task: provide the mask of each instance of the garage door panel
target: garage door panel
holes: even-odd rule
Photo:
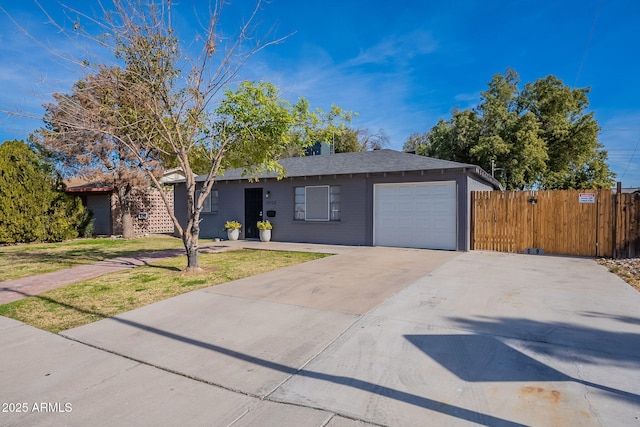
[[[456,183],[452,182],[428,183],[389,184],[378,184],[374,186],[374,245],[455,250],[457,238]]]
[[[437,212],[437,208],[433,206],[433,202],[420,197],[419,199],[416,199],[414,206],[414,212],[418,214],[427,215],[431,214],[433,212]]]
[[[414,204],[409,200],[403,200],[405,199],[401,200],[398,200],[394,207],[397,212],[404,212],[413,208]]]
[[[387,242],[384,246],[404,247],[408,247],[405,244],[408,240],[412,238],[412,234],[410,230],[405,230],[403,231],[402,230],[392,233],[384,233],[380,237],[383,241]]]

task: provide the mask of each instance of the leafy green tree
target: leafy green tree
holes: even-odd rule
[[[586,112],[588,105],[588,89],[572,89],[552,75],[525,85],[523,89],[519,90],[519,75],[509,68],[504,75],[497,74],[491,80],[486,91],[482,93],[480,105],[472,110],[453,110],[451,120],[441,120],[428,132],[407,142],[407,146],[416,146],[419,154],[455,161],[480,165],[486,170],[491,170],[494,164],[500,169],[496,178],[508,189],[539,188],[553,189],[607,187],[613,184],[614,174],[610,171],[606,162],[607,154],[597,140],[599,128],[592,112]]]
[[[425,156],[429,156],[431,143],[430,138],[430,132],[426,132],[420,133],[415,132],[410,135],[407,139],[403,146],[402,150],[405,152],[414,152],[417,154]]]
[[[334,147],[335,153],[340,153],[357,152],[362,150],[360,143],[358,139],[358,131],[351,129],[345,129],[344,131],[338,132],[333,136],[332,140]]]
[[[368,129],[358,129],[340,128],[333,137],[334,149],[335,153],[340,153],[366,151],[381,149],[389,144],[389,138],[381,128],[377,132],[373,132]]]
[[[77,237],[79,228],[86,225],[89,215],[79,199],[64,194],[62,181],[52,166],[44,161],[38,154],[22,141],[5,141],[0,147],[0,243],[7,243],[46,241],[59,241]]]
[[[313,145],[324,143],[334,145],[334,152],[340,152],[361,151],[357,141],[357,133],[348,127],[352,120],[357,114],[353,112],[344,110],[336,105],[332,105],[331,109],[327,112],[320,109],[310,112],[308,110],[309,106],[307,101],[303,98],[300,99],[302,109],[307,111],[298,117],[302,120],[290,130],[292,142],[282,157],[293,157],[304,155],[308,151],[300,148],[313,148]]]
[[[473,145],[474,141],[478,141],[481,128],[481,124],[476,112],[466,110],[464,111],[454,110],[452,119],[449,123],[441,119],[430,131],[430,146],[428,151],[429,155],[441,158],[464,163],[469,163],[472,157],[469,151]]]
[[[199,271],[198,250],[200,214],[218,175],[226,169],[240,167],[250,176],[262,169],[284,172],[276,160],[292,150],[299,151],[306,145],[318,141],[327,141],[332,132],[348,114],[333,106],[331,113],[310,112],[308,102],[303,99],[292,105],[281,98],[277,89],[269,83],[253,82],[237,83],[239,71],[253,54],[281,40],[268,41],[256,34],[255,21],[262,4],[258,0],[252,12],[243,21],[235,37],[218,29],[226,2],[221,2],[211,9],[203,33],[191,41],[182,41],[173,25],[174,2],[113,0],[114,10],[106,11],[105,17],[93,19],[93,23],[101,26],[104,32],[100,37],[93,37],[80,26],[75,29],[113,53],[120,65],[108,67],[102,64],[83,63],[87,68],[86,84],[78,85],[74,94],[77,100],[64,116],[64,126],[53,126],[69,135],[73,133],[96,132],[130,151],[139,170],[145,172],[152,183],[160,189],[157,168],[180,166],[185,176],[187,196],[186,223],[181,223],[175,216],[165,192],[161,194],[176,229],[183,241],[187,254],[187,271]],[[196,173],[205,175],[204,181],[196,184]],[[190,53],[199,47],[201,52],[195,56]],[[62,140],[73,140],[63,135],[58,135]]]
[[[598,140],[599,128],[593,112],[585,112],[589,105],[588,96],[589,88],[572,89],[554,76],[548,76],[531,83],[526,84],[520,96],[520,101],[525,109],[535,115],[540,126],[541,138],[545,141],[548,155],[547,172],[540,180],[540,185],[544,188],[573,188],[610,187],[613,183],[613,174],[606,163],[607,154]]]

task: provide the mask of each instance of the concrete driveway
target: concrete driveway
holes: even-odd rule
[[[0,412],[0,425],[192,425],[347,426],[480,425],[503,426],[536,425],[640,425],[640,294],[590,259],[477,252],[462,253],[388,248],[342,248],[338,255],[187,294],[57,335],[50,334],[0,317],[0,402],[26,403],[27,412]],[[313,245],[277,245],[273,247],[313,250]],[[44,403],[48,411],[36,411],[33,407]]]

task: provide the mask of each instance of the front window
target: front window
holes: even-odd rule
[[[204,201],[203,206],[202,212],[217,214],[218,212],[218,190],[214,190],[212,189]]]
[[[323,185],[317,186],[295,187],[294,202],[294,219],[298,220],[313,221],[340,221],[340,186],[333,186]]]

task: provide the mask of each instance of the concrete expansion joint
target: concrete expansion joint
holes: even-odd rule
[[[143,361],[99,346],[87,343],[72,337],[62,334],[58,334],[63,338],[77,343],[92,348],[138,363],[139,364],[129,369],[133,369],[138,366],[143,365],[150,367],[201,383],[260,400],[284,405],[300,407],[328,412],[332,414],[322,426],[326,426],[336,415],[350,420],[363,422],[374,426],[383,427],[389,427],[389,426],[358,418],[349,415],[327,410],[323,408],[309,405],[271,399],[268,395],[259,395],[247,392],[219,384],[186,374],[170,369]],[[230,427],[249,413],[252,409],[248,409],[242,414],[227,426]],[[272,393],[291,377],[290,376],[268,394]],[[303,370],[303,366],[296,372]],[[103,381],[108,381],[111,377]],[[349,326],[345,331],[350,328]]]
[[[243,395],[261,400],[264,400],[264,396],[259,395],[247,392],[220,384],[205,380],[196,376],[188,375],[184,373],[161,366],[150,363],[143,360],[139,359],[92,344],[80,340],[60,333],[58,335],[66,339],[86,346],[95,349],[138,363],[138,364],[147,366],[169,373],[201,383],[212,386]]]
[[[357,326],[364,318],[369,317],[370,310],[368,313],[359,316],[340,333],[314,354],[293,373],[289,375],[282,381],[278,384],[268,393],[264,396],[263,400],[269,401],[275,403],[307,408],[317,410],[326,411],[328,409],[312,405],[290,402],[272,398],[271,396],[281,387],[292,378],[304,371],[306,366],[307,366],[330,347],[334,343],[346,334],[346,333]],[[321,426],[325,426],[337,415],[341,417],[370,424],[375,426],[388,427],[388,426],[337,412],[331,411],[334,414]]]
[[[274,403],[316,410],[327,412],[331,413],[331,416],[319,427],[323,427],[329,424],[330,421],[337,416],[354,421],[366,423],[366,424],[379,427],[392,427],[388,425],[383,424],[346,414],[333,410],[328,410],[325,408],[318,406],[307,404],[292,402],[265,397],[263,400]]]
[[[226,426],[229,427],[230,427],[237,423],[240,420],[250,412],[250,410],[248,407],[245,411],[232,421]]]
[[[391,427],[391,426],[356,417],[338,412],[328,410],[322,407],[305,404],[283,401],[281,400],[265,398],[261,400],[273,403],[303,408],[327,412],[331,415],[318,427],[325,427],[337,416],[353,421],[359,422],[378,427]],[[230,423],[227,427],[231,427],[238,422],[244,417],[252,411],[248,409]]]
[[[291,375],[265,396],[247,392],[231,387],[209,381],[160,366],[98,346],[80,340],[60,333],[58,335],[70,341],[132,361],[138,364],[129,369],[133,369],[141,365],[146,366],[201,383],[260,400],[284,405],[300,407],[328,412],[332,414],[322,426],[326,426],[329,421],[337,415],[344,418],[356,421],[367,423],[374,426],[383,427],[389,427],[389,426],[358,418],[349,415],[327,410],[323,408],[310,405],[278,400],[270,398],[269,395],[279,388],[283,384],[291,378]],[[251,409],[247,409],[244,413],[234,420],[229,426],[230,427],[251,411]],[[313,357],[302,367],[296,371],[296,373],[304,369],[304,366],[318,355]],[[341,335],[357,322],[356,320],[351,326],[347,327]],[[326,347],[318,353],[319,355]]]
[[[142,365],[141,363],[137,363],[137,364],[131,366],[127,368],[122,371],[112,373],[112,374],[101,379],[97,384],[100,385],[104,384],[117,377],[122,374],[125,374],[133,370]],[[93,387],[96,385],[93,385],[85,387],[85,390],[89,390],[89,387]]]
[[[339,339],[348,331],[354,327],[364,316],[360,316],[349,325],[341,332],[324,346],[314,354],[294,372],[286,377],[269,392],[265,394],[265,399],[268,399],[272,394],[293,377],[298,374],[305,369],[306,365],[307,366],[322,353],[335,342]]]
[[[333,413],[331,417],[328,418],[326,422],[321,425],[320,427],[324,427],[328,425],[336,416],[339,416],[343,418],[358,422],[362,422],[367,424],[370,425],[381,427],[391,427],[386,425],[377,423],[359,418],[346,415],[338,413]]]

